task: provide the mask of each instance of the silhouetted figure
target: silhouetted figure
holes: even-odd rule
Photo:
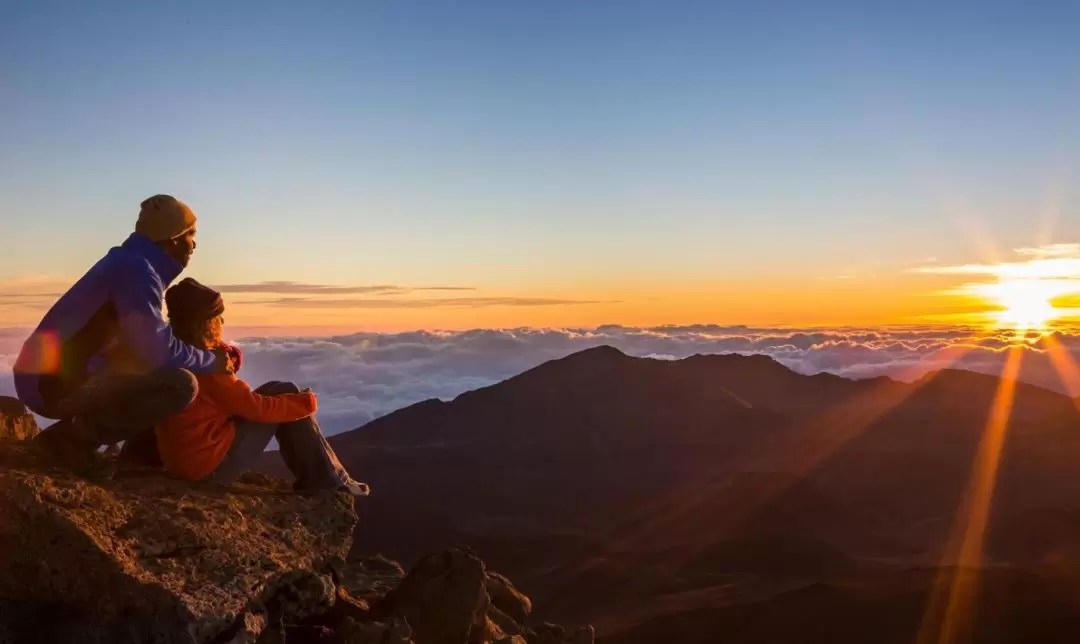
[[[107,475],[97,449],[102,445],[135,439],[133,444],[147,444],[138,438],[167,416],[183,409],[198,393],[194,373],[224,372],[229,368],[226,352],[197,349],[177,339],[163,317],[163,295],[166,287],[185,269],[195,248],[196,216],[190,207],[169,195],[157,195],[142,202],[134,233],[104,256],[55,303],[24,345],[14,367],[15,383],[19,399],[38,415],[59,420],[34,439],[62,465],[85,475]]]

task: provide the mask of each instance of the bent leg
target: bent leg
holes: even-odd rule
[[[276,435],[283,459],[296,478],[296,489],[302,491],[312,491],[338,488],[344,485],[349,477],[322,434],[313,416],[293,422],[281,424]]]
[[[84,439],[95,442],[95,446],[123,441],[149,430],[170,416],[184,409],[196,396],[198,389],[197,381],[189,371],[182,369],[161,369],[147,374],[124,374],[105,372],[92,377],[73,395],[56,406],[63,417],[75,417],[86,430]]]
[[[279,426],[276,434],[282,458],[296,479],[295,487],[299,490],[306,491],[340,488],[350,477],[323,435],[314,415],[291,423],[283,423]],[[300,388],[293,383],[275,381],[264,384],[255,391],[261,394],[270,395],[300,392]]]
[[[259,459],[278,430],[279,425],[270,423],[260,423],[242,419],[235,422],[235,438],[229,450],[223,460],[205,480],[220,485],[227,485],[253,466]]]
[[[197,395],[197,382],[190,372],[180,369],[162,369],[149,374],[121,374],[106,372],[93,376],[71,396],[51,406],[52,415],[62,419],[40,433],[34,440],[48,454],[69,470],[93,478],[108,478],[112,476],[113,465],[100,458],[96,451],[102,444],[114,444],[132,439],[145,449],[139,460],[156,460],[156,440],[150,454],[148,432],[152,438],[154,426],[169,416],[183,410]]]

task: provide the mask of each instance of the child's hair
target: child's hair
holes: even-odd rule
[[[219,315],[205,320],[176,320],[170,317],[170,324],[176,337],[185,343],[200,349],[212,349],[223,345],[222,335],[223,317]]]

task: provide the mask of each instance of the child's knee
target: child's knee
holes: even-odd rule
[[[295,383],[278,381],[273,381],[264,384],[256,390],[259,393],[266,395],[286,394],[293,393],[299,393],[300,389]]]

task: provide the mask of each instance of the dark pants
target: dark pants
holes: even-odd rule
[[[314,415],[297,421],[277,424],[238,419],[235,425],[235,439],[224,459],[205,480],[225,486],[253,466],[261,457],[272,439],[277,439],[283,460],[296,479],[294,486],[298,491],[313,491],[339,488],[349,476],[322,434]],[[256,388],[256,393],[267,395],[297,393],[301,390],[293,383],[273,381]]]
[[[46,416],[63,419],[43,432],[62,431],[67,437],[94,449],[106,444],[114,444],[126,440],[125,451],[130,453],[139,452],[139,460],[157,460],[156,445],[153,438],[153,428],[168,417],[184,409],[196,397],[198,386],[195,377],[185,369],[161,369],[147,374],[117,373],[106,371],[94,375],[69,397],[46,406]]]

